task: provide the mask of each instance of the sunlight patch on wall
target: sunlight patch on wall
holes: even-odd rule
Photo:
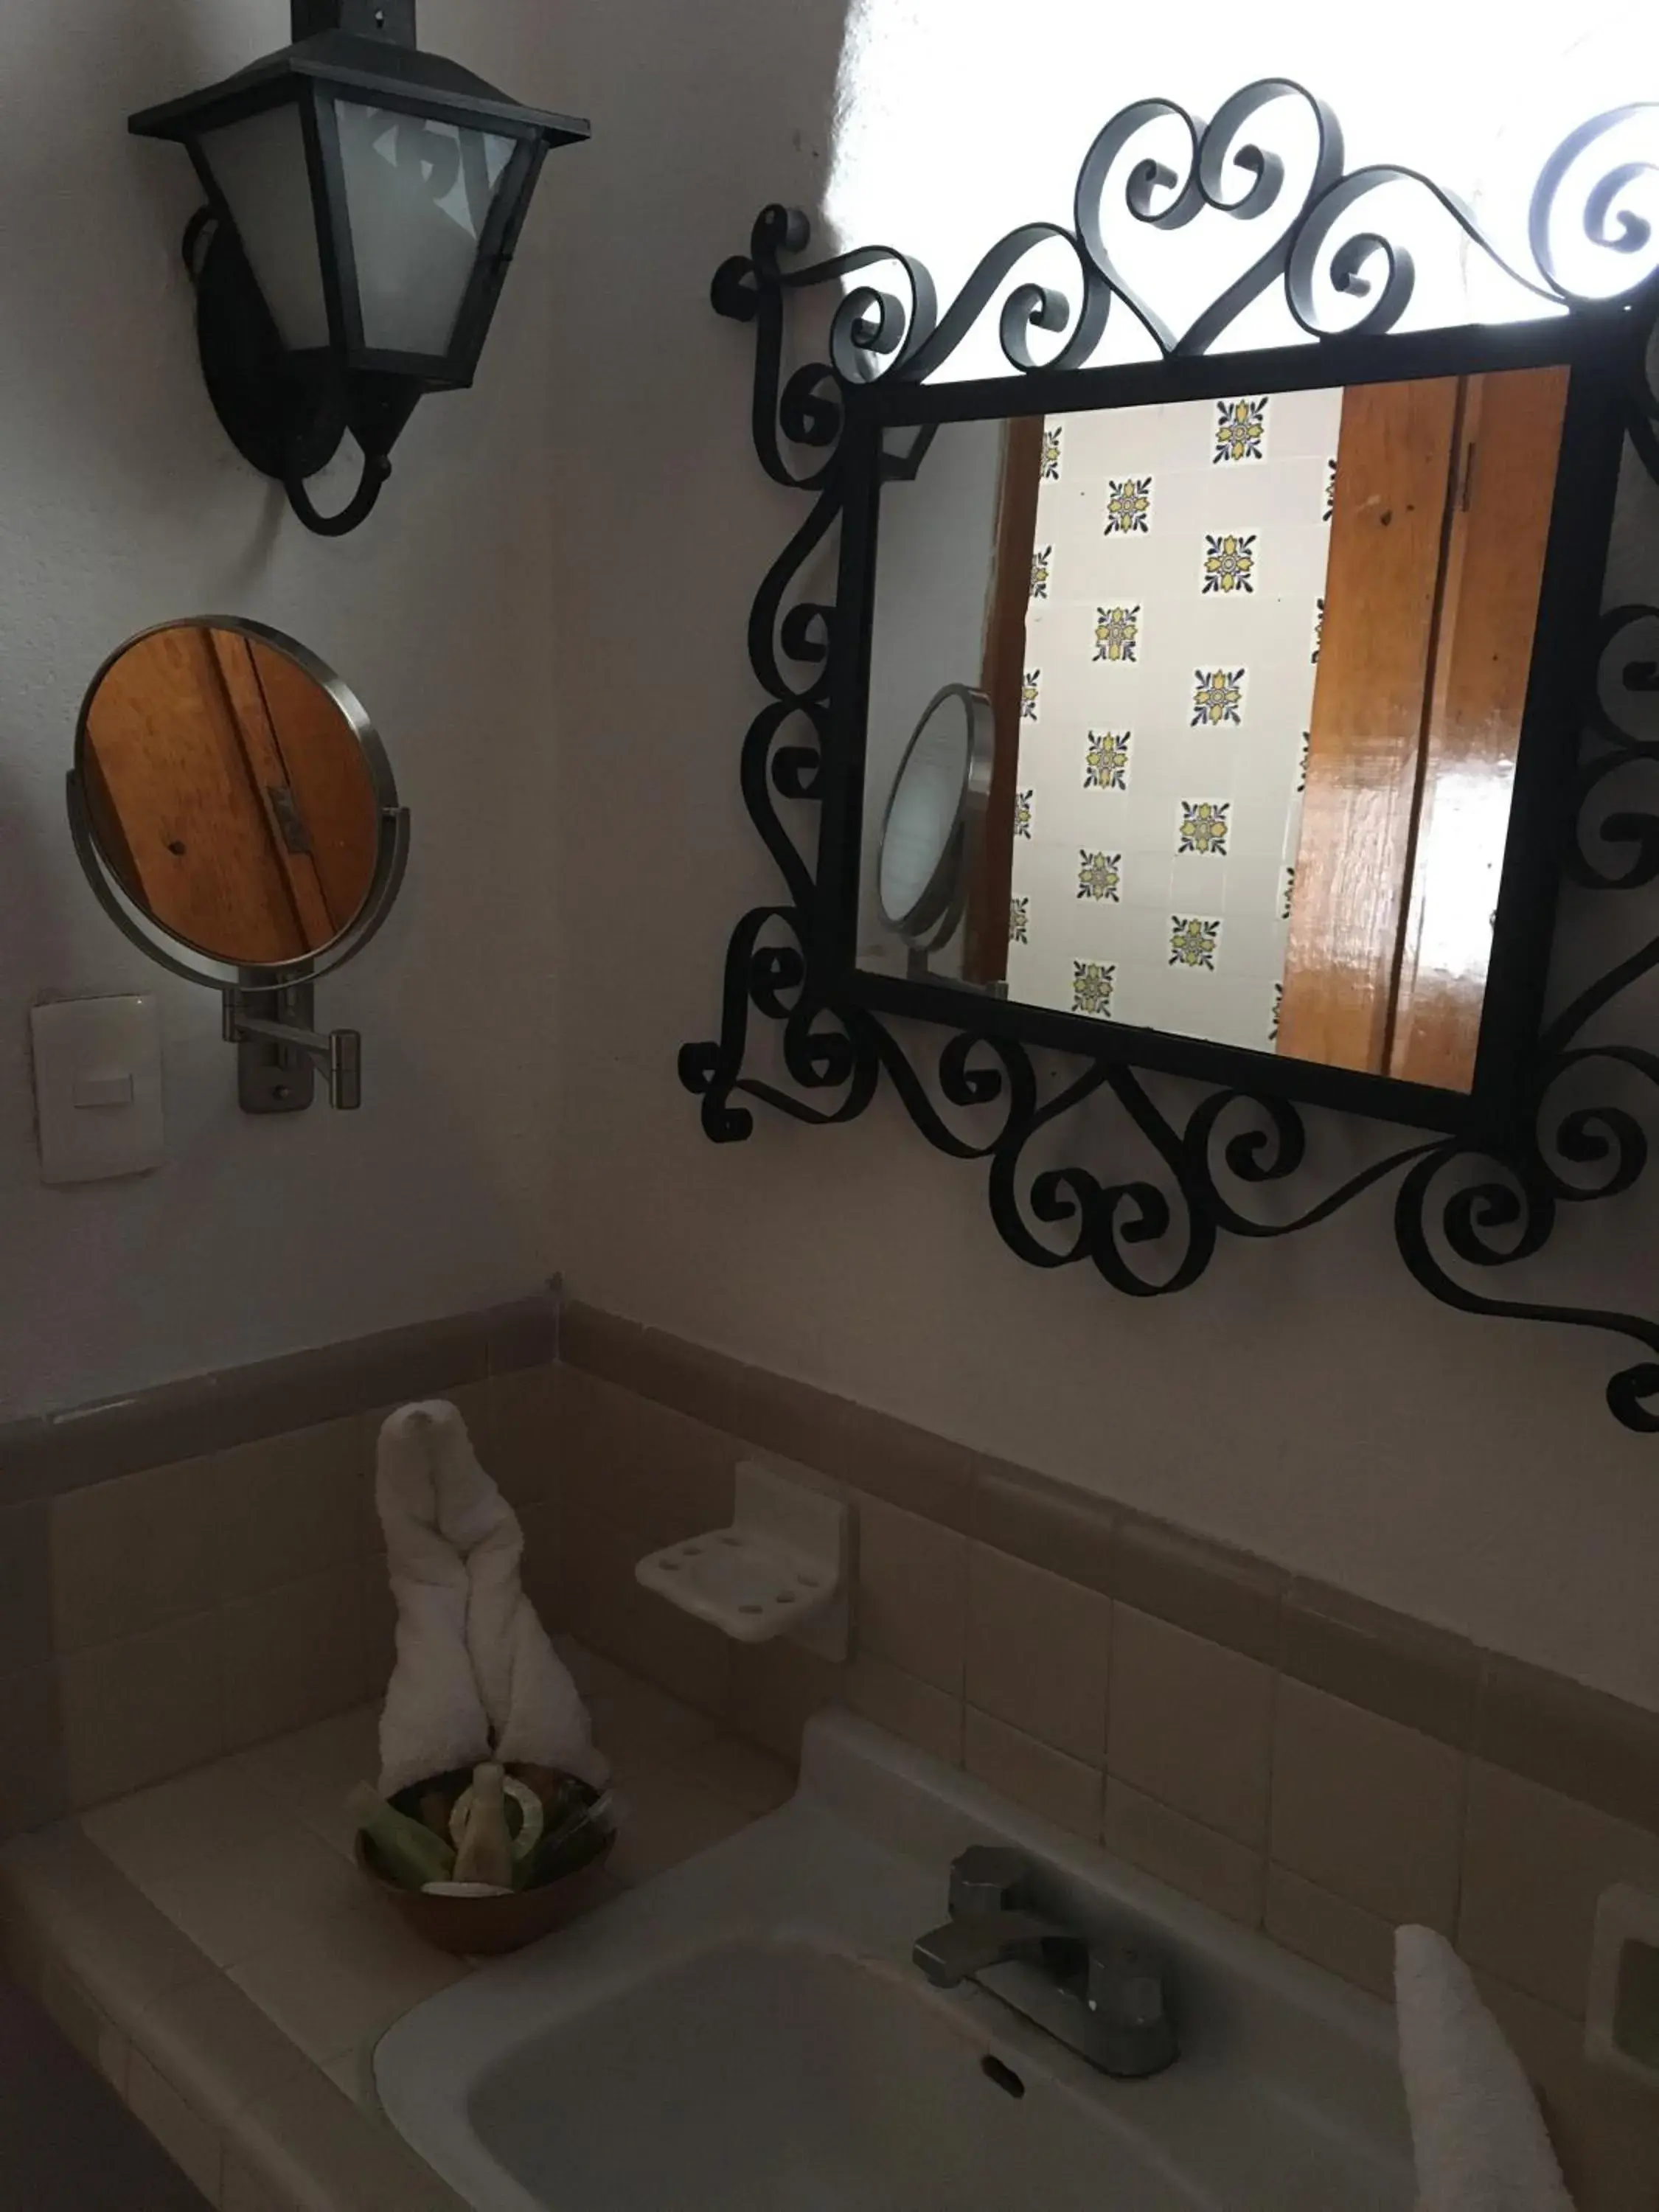
[[[825,214],[830,248],[884,242],[920,256],[948,301],[988,246],[1018,223],[1046,220],[1070,228],[1076,172],[1099,128],[1129,103],[1156,94],[1206,118],[1243,84],[1279,73],[1291,76],[1334,108],[1344,131],[1347,168],[1383,161],[1423,170],[1465,201],[1508,262],[1531,271],[1525,228],[1528,198],[1544,159],[1573,126],[1600,112],[1659,95],[1649,0],[1612,0],[1589,20],[1574,11],[1439,0],[1394,0],[1363,20],[1322,0],[1273,0],[1134,11],[1074,0],[851,0]],[[1419,282],[1406,325],[1537,314],[1539,304],[1497,270],[1420,191],[1402,184],[1376,196],[1365,212],[1412,244]],[[1257,228],[1208,213],[1188,230],[1158,233],[1125,218],[1119,204],[1114,238],[1127,227],[1124,275],[1162,305],[1176,330],[1262,250]],[[1310,173],[1316,140],[1311,118],[1289,101],[1275,104],[1268,143],[1288,156],[1287,194]],[[1563,273],[1588,289],[1623,289],[1638,272],[1626,258],[1580,250]],[[1260,302],[1229,343],[1279,343],[1300,335],[1279,302]],[[1064,288],[1076,264],[1064,246],[1042,246],[1020,272]],[[988,329],[951,365],[950,375],[1006,373]],[[1638,188],[1631,203],[1659,218],[1659,194]],[[1101,360],[1142,349],[1109,336]],[[1650,118],[1639,151],[1659,150]]]

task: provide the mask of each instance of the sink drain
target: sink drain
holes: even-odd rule
[[[1025,2086],[1020,2076],[1010,2067],[991,2054],[985,2054],[980,2061],[981,2069],[988,2080],[1015,2099],[1023,2099],[1025,2094]]]

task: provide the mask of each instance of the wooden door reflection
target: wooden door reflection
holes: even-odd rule
[[[1319,675],[1315,696],[1278,1049],[1291,1056],[1465,1091],[1472,1085],[1555,481],[1567,382],[1565,369],[1548,368],[1352,388],[1345,396]]]
[[[88,805],[97,844],[128,895],[167,929],[215,957],[243,965],[274,964],[319,951],[339,935],[362,909],[374,879],[378,823],[374,789],[355,732],[324,688],[279,650],[236,632],[184,624],[142,638],[109,668],[88,711],[84,763]]]

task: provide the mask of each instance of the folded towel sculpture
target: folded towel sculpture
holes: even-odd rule
[[[1420,2212],[1574,2212],[1527,2076],[1461,1960],[1443,1937],[1423,1927],[1400,1928],[1395,1937],[1395,1989],[1401,2069],[1412,2127]]]
[[[568,1671],[559,1660],[520,1582],[523,1534],[517,1516],[477,1460],[460,1413],[450,1404],[436,1401],[405,1407],[386,1420],[379,1439],[376,1497],[397,1609],[396,1660],[380,1720],[380,1793],[386,1797],[437,1775],[489,1760],[553,1767],[599,1788],[608,1778],[608,1764],[592,1745],[589,1720]]]

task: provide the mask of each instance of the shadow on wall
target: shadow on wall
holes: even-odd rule
[[[4,135],[0,188],[7,206],[31,210],[30,219],[9,226],[0,252],[6,300],[6,372],[28,396],[30,415],[44,434],[61,438],[74,454],[76,472],[155,466],[155,426],[142,408],[111,403],[165,372],[194,365],[189,281],[176,246],[201,194],[184,158],[156,159],[157,149],[126,137],[126,116],[148,100],[178,93],[252,58],[270,11],[251,0],[206,10],[184,0],[136,11],[118,0],[84,0],[70,33],[60,10],[13,9],[0,31],[0,64],[15,106],[26,112]]]

